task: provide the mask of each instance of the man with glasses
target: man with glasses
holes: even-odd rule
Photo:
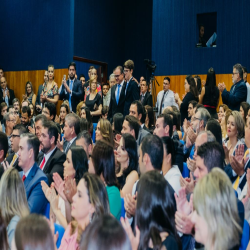
[[[13,127],[15,126],[16,120],[14,115],[10,113],[6,113],[8,114],[5,114],[3,119],[4,131],[8,138],[8,142],[9,148],[10,150],[11,144],[10,138],[13,131]]]
[[[134,62],[131,60],[127,60],[124,64],[124,70],[123,70],[125,77],[126,84],[125,93],[125,97],[124,110],[123,115],[125,116],[129,114],[129,110],[132,102],[133,102],[140,99],[140,90],[138,86],[138,84],[135,80],[132,74],[133,74],[134,66]]]
[[[108,119],[112,122],[113,116],[117,113],[122,113],[122,115],[124,111],[125,93],[125,89],[126,85],[124,82],[124,75],[122,66],[117,66],[113,72],[116,79],[116,83],[111,89],[111,97],[110,102],[108,115]],[[129,112],[129,108],[128,106],[128,110]]]
[[[247,96],[247,89],[246,84],[243,79],[243,69],[241,65],[242,64],[237,64],[233,66],[233,70],[232,77],[233,84],[230,90],[231,91],[227,91],[224,82],[223,83],[219,83],[218,87],[221,93],[223,103],[227,105],[231,110],[235,110],[239,111],[240,109],[240,103],[244,101],[245,103]]]
[[[14,167],[15,168],[19,171],[22,171],[18,164],[18,152],[19,148],[20,136],[25,133],[27,133],[27,129],[22,125],[20,124],[16,124],[18,125],[14,126],[12,134],[10,138],[11,146],[11,151],[12,149],[13,153],[9,154],[7,158],[6,159],[10,166]]]
[[[165,77],[163,81],[163,90],[158,93],[157,97],[156,108],[158,108],[158,113],[156,114],[160,115],[163,112],[164,108],[168,107],[169,106],[175,106],[179,109],[178,105],[175,101],[174,93],[171,89],[170,91],[170,79],[169,77]]]

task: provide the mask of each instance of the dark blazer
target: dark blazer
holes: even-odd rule
[[[108,119],[111,121],[113,118],[114,114],[118,113],[122,113],[123,114],[124,109],[125,95],[125,91],[126,85],[124,81],[122,89],[119,91],[121,91],[118,104],[116,102],[116,98],[115,93],[117,86],[117,84],[114,85],[111,89],[111,95],[109,109],[108,115]]]
[[[13,103],[12,102],[15,97],[14,90],[10,89],[7,90],[9,90],[10,98],[8,98],[9,100],[9,105],[13,105]],[[5,102],[5,100],[3,98],[3,93],[1,87],[0,90],[0,103]]]
[[[28,203],[30,211],[30,213],[33,213],[44,214],[48,202],[42,190],[41,181],[45,181],[48,185],[48,180],[46,176],[43,172],[37,165],[37,163],[35,163],[31,169],[28,176],[24,181],[24,184]],[[20,172],[20,175],[22,179],[23,173],[24,172]]]
[[[66,156],[68,151],[72,146],[76,146],[76,138],[73,142],[68,148],[67,147],[68,143],[70,143],[65,140],[63,144],[63,149],[65,153],[66,154]],[[67,151],[65,152],[66,148],[67,148],[67,149]]]
[[[13,167],[17,169],[19,172],[22,171],[23,171],[21,167],[19,167],[18,162],[18,157],[13,165]],[[16,153],[11,153],[11,155],[10,153],[6,159],[9,164],[11,163],[13,158],[15,154]]]
[[[247,96],[247,90],[246,83],[242,80],[234,84],[233,84],[230,90],[230,92],[225,89],[224,90],[221,95],[223,103],[227,105],[231,110],[235,110],[239,111],[240,109],[240,103],[244,101],[245,103]]]
[[[42,94],[43,84],[42,84],[40,85],[39,86],[36,99],[36,103],[34,104],[38,105],[41,105],[40,98],[41,92]]]
[[[150,132],[140,127],[137,140],[136,141],[138,146],[140,146],[141,142],[142,142],[143,138],[149,134],[150,134]]]
[[[49,187],[53,181],[53,173],[58,173],[61,177],[63,180],[63,169],[64,171],[63,163],[65,162],[66,158],[66,154],[58,149],[57,147],[52,154],[49,159],[46,163],[43,169],[43,171],[46,175],[48,179]],[[43,153],[39,153],[37,163],[39,167],[43,159],[44,155]]]
[[[72,110],[75,114],[76,112],[76,108],[82,97],[82,85],[81,81],[77,80],[74,80],[73,84],[71,100]],[[61,91],[59,95],[59,99],[62,100],[69,100],[69,93],[65,94],[65,88],[63,84],[62,87]],[[66,81],[67,85],[69,86],[69,80]]]
[[[149,105],[149,106],[153,107],[152,96],[149,92],[146,92],[145,96],[142,103],[143,106]],[[142,94],[140,97],[140,101],[142,96]]]
[[[124,110],[123,115],[124,113],[124,117],[129,114],[129,112],[130,106],[133,101],[141,99],[140,98],[140,92],[138,86],[138,85],[135,81],[131,79],[130,81],[126,86],[127,90],[125,90],[125,95]]]

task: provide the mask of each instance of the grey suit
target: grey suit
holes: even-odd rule
[[[140,127],[138,135],[137,141],[136,141],[138,146],[140,146],[141,143],[143,138],[149,134],[151,134],[149,132],[144,129]]]
[[[71,142],[65,141],[64,141],[63,145],[63,149],[66,155],[67,155],[68,150],[73,146],[76,146],[76,137],[73,142],[69,145],[67,145]]]

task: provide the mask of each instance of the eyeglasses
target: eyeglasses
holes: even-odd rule
[[[131,71],[127,69],[122,71],[125,73]]]
[[[16,135],[12,134],[10,137],[14,139],[14,138],[19,137],[20,137],[20,135]]]
[[[198,120],[201,121],[202,119],[201,118],[193,117],[192,116],[192,121]]]
[[[118,75],[115,75],[115,78],[117,78],[122,74]]]
[[[7,121],[14,122],[15,124],[15,120],[9,120]]]
[[[238,72],[234,72],[236,73],[232,72],[232,75],[236,74],[240,74]]]

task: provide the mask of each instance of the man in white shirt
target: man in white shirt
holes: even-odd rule
[[[54,123],[50,121],[46,121],[43,125],[41,131],[41,135],[39,139],[40,143],[41,151],[43,151],[39,154],[38,161],[38,165],[40,168],[46,175],[48,179],[49,185],[52,183],[53,179],[53,173],[58,173],[61,177],[63,180],[63,172],[64,168],[63,165],[66,159],[66,156],[64,152],[62,152],[56,147],[59,131],[57,127]]]
[[[165,108],[169,106],[176,106],[179,110],[179,108],[176,102],[175,103],[174,93],[171,89],[170,91],[170,79],[169,77],[165,77],[163,81],[163,90],[158,93],[157,98],[156,106],[158,109],[158,115],[162,113],[164,109]]]

